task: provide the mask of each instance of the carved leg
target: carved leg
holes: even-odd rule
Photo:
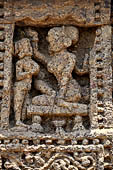
[[[66,85],[65,86],[61,86],[57,97],[61,99],[64,99],[64,96],[66,93],[67,88]]]
[[[57,105],[60,107],[67,107],[70,111],[71,109],[71,107],[69,103],[67,102],[65,102],[66,86],[62,86],[62,88],[61,86],[57,96]]]
[[[57,105],[60,107],[68,108],[70,112],[73,108],[78,108],[76,107],[80,106],[80,104],[76,103],[69,102],[65,101],[62,99],[58,99]],[[86,106],[81,104],[81,106],[85,106],[84,107]]]
[[[38,90],[43,94],[50,96],[56,96],[56,92],[50,87],[49,86],[47,83],[42,80],[35,80],[35,81],[34,85],[37,90]]]
[[[27,105],[28,107],[31,103],[30,96],[29,92],[25,97],[24,104],[22,110],[22,121],[24,121],[27,117]]]
[[[22,112],[22,108],[24,101],[27,91],[25,91],[20,89],[19,90],[17,86],[14,91],[14,109],[15,113],[16,125],[20,126],[24,125],[21,121]]]
[[[33,105],[44,106],[50,106],[54,104],[54,97],[46,95],[41,95],[37,96],[32,99],[32,103]]]
[[[72,108],[72,104],[63,100],[64,99],[58,99],[57,104],[60,108],[61,107],[68,108],[71,112]]]

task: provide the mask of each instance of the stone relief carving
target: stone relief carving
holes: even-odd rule
[[[45,169],[60,169],[64,168],[64,169],[68,168],[69,169],[85,169],[90,169],[88,170],[95,169],[99,170],[98,169],[102,168],[108,169],[112,168],[112,149],[110,152],[111,144],[111,139],[103,139],[99,138],[89,139],[83,137],[82,141],[79,138],[71,139],[70,144],[67,145],[66,140],[69,140],[69,136],[67,139],[63,139],[63,138],[56,141],[57,145],[55,145],[55,138],[47,139],[47,135],[43,140],[38,138],[32,139],[34,140],[28,139],[21,139],[21,140],[16,138],[10,140],[2,139],[0,146],[1,147],[0,160],[0,166],[4,169],[33,169],[35,168],[36,170],[40,169],[44,170]]]
[[[110,1],[106,2],[105,0],[97,2],[96,0],[91,2],[71,0],[55,1],[45,1],[38,2],[29,0],[21,3],[16,1],[0,1],[0,170],[19,170],[47,170],[99,170],[113,170],[113,139],[112,88],[112,24],[112,16],[110,17],[112,3]]]
[[[90,73],[90,63],[91,57],[89,52],[93,47],[90,41],[85,50],[83,50],[82,46],[85,40],[84,35],[88,33],[87,28],[82,35],[80,28],[73,26],[61,26],[49,28],[45,31],[38,29],[31,27],[19,28],[15,28],[16,32],[16,36],[14,33],[14,45],[13,68],[13,86],[14,94],[12,98],[14,106],[14,111],[13,115],[15,119],[15,125],[10,129],[16,133],[31,131],[31,134],[37,133],[61,136],[62,138],[58,138],[54,139],[54,137],[45,140],[43,135],[38,139],[32,139],[32,136],[29,140],[25,137],[7,140],[1,139],[1,167],[5,169],[43,169],[73,169],[77,170],[82,169],[86,169],[90,170],[102,168],[111,168],[112,166],[112,159],[111,139],[101,142],[102,138],[96,140],[94,136],[92,141],[83,137],[83,141],[70,139],[70,137],[63,139],[65,135],[70,134],[82,135],[86,132],[89,133],[90,127],[90,114],[89,110],[90,106],[90,83],[89,79]],[[43,152],[40,152],[40,149],[36,149],[37,146],[41,147],[46,144],[49,148],[45,151],[42,147]],[[92,29],[90,33],[93,38],[95,35],[95,29]],[[58,145],[56,151],[50,149],[53,144],[54,148]],[[17,157],[18,148],[21,148],[21,153]],[[65,146],[63,153],[58,150]],[[41,31],[44,33],[43,37],[40,35]],[[73,153],[73,146],[77,147]],[[12,154],[9,155],[10,150],[12,150]],[[71,149],[67,149],[70,144]],[[5,146],[7,149],[7,154],[5,150]],[[94,42],[94,38],[90,39]],[[93,147],[94,152],[91,151]],[[102,147],[104,142],[104,148]],[[103,150],[105,150],[105,156]],[[105,164],[103,161],[105,158]]]
[[[76,63],[77,62],[76,55],[68,50],[69,47],[74,47],[78,43],[79,39],[79,29],[73,26],[64,26],[60,27],[55,27],[50,29],[45,37],[48,44],[47,51],[48,49],[48,54],[44,54],[39,51],[39,37],[38,32],[34,29],[29,27],[22,30],[19,28],[20,40],[15,41],[15,57],[20,59],[16,63],[16,80],[14,90],[14,110],[16,122],[16,125],[26,127],[28,126],[21,122],[31,115],[32,117],[32,128],[36,131],[43,132],[43,128],[41,125],[42,118],[41,114],[45,113],[45,115],[52,114],[56,117],[52,121],[57,133],[59,128],[64,133],[62,126],[64,126],[66,122],[65,117],[65,113],[69,116],[73,115],[75,116],[74,121],[73,131],[80,130],[84,130],[84,127],[82,123],[82,116],[88,116],[88,104],[80,103],[81,98],[81,86],[73,76],[72,73],[76,73],[77,75],[81,77],[84,75],[89,74],[89,55],[85,54],[82,68],[79,68]],[[51,76],[55,81],[55,85],[53,84],[54,82],[50,82]],[[36,92],[41,94],[35,95]],[[29,94],[30,90],[33,93]],[[32,108],[35,110],[32,113]],[[63,121],[62,116],[64,116]],[[34,93],[33,91],[35,89]]]
[[[22,110],[23,104],[26,97],[31,88],[32,78],[33,75],[38,74],[39,70],[39,65],[37,63],[33,61],[31,57],[32,55],[32,46],[31,48],[30,40],[25,38],[20,40],[15,43],[15,54],[18,55],[19,59],[16,64],[16,80],[14,90],[14,108],[16,121],[16,125],[18,125],[22,126],[21,120]]]
[[[86,156],[80,157],[82,158],[78,160],[77,158],[77,161],[75,157],[75,159],[70,156],[65,155],[61,154],[57,154],[51,158],[50,159],[47,163],[45,162],[43,158],[40,157],[40,154],[33,155],[29,153],[27,155],[26,153],[25,160],[25,164],[21,163],[19,163],[19,160],[17,165],[13,159],[5,162],[4,167],[7,169],[12,169],[10,168],[17,170],[15,169],[20,170],[18,163],[19,164],[21,165],[23,169],[27,169],[25,168],[32,170],[34,168],[38,170],[38,169],[43,170],[46,168],[48,168],[48,170],[54,169],[55,170],[61,169],[70,170],[77,170],[81,169],[85,170],[87,166],[88,168],[88,170],[94,169],[92,168],[95,166],[95,162],[92,157],[93,156]],[[35,162],[34,166],[33,163],[33,162]]]

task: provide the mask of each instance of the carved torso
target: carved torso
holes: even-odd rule
[[[47,67],[49,72],[53,73],[57,79],[59,83],[60,84],[62,80],[65,76],[66,75],[70,78],[72,78],[72,75],[71,74],[74,68],[75,62],[75,60],[74,55],[66,51],[62,51],[64,52],[60,52],[57,54],[54,55],[56,56],[53,56],[51,61],[48,63]]]

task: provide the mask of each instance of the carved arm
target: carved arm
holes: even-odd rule
[[[16,76],[17,80],[20,80],[18,81],[26,79],[27,78],[31,77],[31,73],[29,72],[25,72],[23,63],[20,61],[19,60],[16,64]]]
[[[63,69],[62,76],[61,84],[64,85],[66,85],[72,76],[72,72],[74,68],[75,64],[75,59],[73,55],[71,56],[73,57],[70,57],[68,64],[65,65]]]
[[[45,56],[37,50],[35,48],[34,51],[34,58],[38,61],[39,61],[43,64],[47,64],[48,61],[47,60]]]
[[[37,75],[39,72],[40,68],[38,64],[34,61],[32,59],[27,62],[30,62],[29,73],[31,73],[31,75]]]
[[[34,58],[39,61],[43,64],[47,64],[47,61],[44,55],[38,51],[38,40],[39,42],[38,36],[38,32],[34,30],[33,30],[30,28],[26,29],[25,28],[25,32],[28,37],[29,38],[30,38],[32,45],[34,54]]]

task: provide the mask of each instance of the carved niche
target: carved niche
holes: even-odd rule
[[[89,129],[90,125],[89,113],[90,97],[90,74],[89,76],[90,68],[89,63],[90,53],[94,43],[95,35],[95,29],[92,28],[88,29],[82,29],[78,27],[72,26],[59,26],[50,28],[46,28],[22,27],[17,26],[15,29],[14,38],[14,45],[13,68],[13,93],[12,100],[13,106],[11,115],[14,116],[15,124],[17,127],[21,126],[24,128],[31,127],[33,131],[53,133],[55,129],[59,134],[59,132],[63,133],[65,131],[75,131]]]
[[[37,1],[33,0],[19,1],[7,0],[9,1],[0,1],[0,126],[0,170],[78,170],[113,170],[113,137],[112,90],[112,32],[110,20],[111,2],[104,0],[81,1],[77,0],[53,0]]]

